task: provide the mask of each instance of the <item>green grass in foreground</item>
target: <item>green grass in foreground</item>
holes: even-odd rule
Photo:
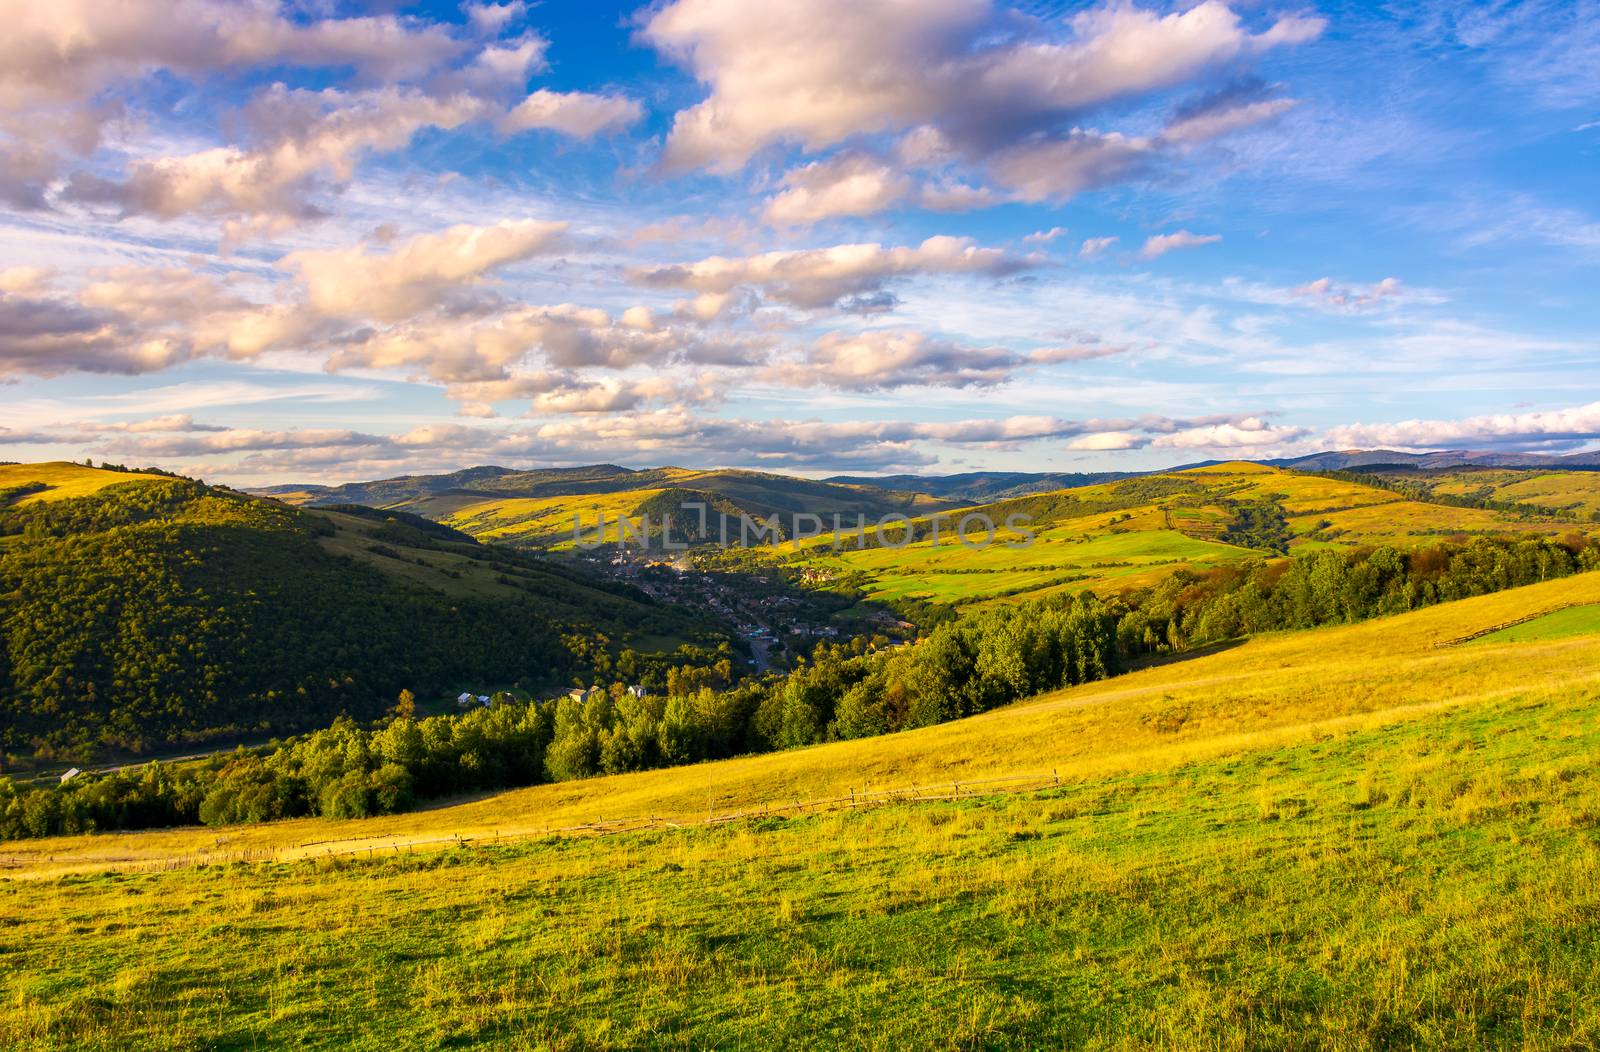
[[[1144,775],[1081,781],[1047,793],[591,840],[551,840],[423,854],[0,883],[0,1045],[10,1048],[497,1047],[525,1048],[720,1047],[1024,1048],[1039,1047],[1594,1047],[1600,1027],[1600,693],[1540,690],[1376,729]]]
[[[1586,605],[1559,610],[1520,624],[1516,624],[1473,640],[1476,644],[1552,641],[1592,634],[1600,634],[1600,605]]]

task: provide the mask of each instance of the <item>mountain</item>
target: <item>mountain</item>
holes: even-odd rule
[[[1410,453],[1388,450],[1349,450],[1324,452],[1292,458],[1269,460],[1262,463],[1305,471],[1348,470],[1382,465],[1428,470],[1464,466],[1501,467],[1538,467],[1564,469],[1583,469],[1600,468],[1600,451],[1587,451],[1563,455],[1463,450]]]
[[[607,635],[614,645],[666,650],[688,641],[712,646],[726,638],[714,623],[659,604],[626,585],[599,582],[572,566],[485,544],[419,516],[357,507],[306,510],[186,479],[99,471],[74,465],[19,465],[0,468],[0,555],[0,751],[63,751],[76,755],[107,748],[135,753],[167,744],[289,732],[325,724],[340,713],[373,719],[408,688],[426,703],[463,688],[556,687],[587,671],[592,648],[570,649],[563,637]]]
[[[1071,488],[1128,478],[1141,473],[1118,472],[1076,473],[969,472],[946,475],[926,475],[904,474],[881,476],[830,476],[826,482],[917,492],[954,501],[981,503],[1034,493]]]
[[[612,465],[519,471],[490,465],[442,475],[411,476],[331,487],[289,485],[259,491],[311,507],[357,504],[408,511],[454,526],[469,535],[540,548],[571,542],[576,514],[592,524],[603,513],[610,522],[622,517],[637,525],[647,513],[657,523],[665,513],[676,523],[698,518],[698,511],[685,505],[703,504],[733,518],[767,519],[777,515],[787,537],[796,514],[876,519],[892,514],[922,514],[958,506],[958,502],[914,492],[861,483],[841,483],[736,469],[693,470],[673,467],[633,470]]]
[[[931,517],[915,519],[909,543],[896,530],[858,545],[853,531],[815,538],[802,556],[810,577],[853,584],[874,600],[913,600],[952,605],[1015,600],[1054,592],[1090,589],[1106,594],[1153,583],[1180,568],[1210,569],[1278,553],[1331,547],[1353,552],[1366,546],[1421,547],[1449,537],[1512,534],[1559,536],[1582,528],[1574,515],[1559,517],[1521,506],[1489,507],[1458,501],[1448,505],[1380,484],[1294,471],[1241,461],[1136,477],[971,506],[946,514],[936,541]],[[992,542],[968,548],[957,541],[957,526],[967,516],[980,516],[999,527]],[[1033,534],[1030,540],[1003,526],[1015,514]]]

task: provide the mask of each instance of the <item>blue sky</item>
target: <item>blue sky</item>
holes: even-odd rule
[[[1600,439],[1600,4],[993,4],[983,0],[471,4],[86,0],[64,5],[11,4],[0,54],[0,459],[91,458],[166,467],[228,482],[333,481],[489,463],[739,466],[798,472],[1139,469],[1216,457],[1267,457],[1346,447],[1583,450]]]

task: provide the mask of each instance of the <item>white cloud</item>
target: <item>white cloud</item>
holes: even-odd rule
[[[555,92],[544,88],[532,93],[500,119],[498,126],[502,132],[514,132],[532,129],[548,129],[558,131],[578,139],[588,139],[600,134],[625,128],[641,120],[644,112],[642,104],[633,98],[617,94],[598,94],[583,92]]]
[[[1374,307],[1403,295],[1405,289],[1397,278],[1387,277],[1369,286],[1346,286],[1338,284],[1328,277],[1323,277],[1296,288],[1291,292],[1295,297],[1324,308],[1353,310],[1357,311]]]
[[[1025,236],[1023,240],[1030,243],[1048,244],[1065,235],[1069,232],[1067,228],[1056,225],[1048,230],[1036,231]]]
[[[911,180],[882,161],[869,155],[845,153],[825,161],[812,163],[787,173],[782,181],[783,190],[768,200],[763,216],[767,223],[777,226],[806,225],[831,217],[871,215],[891,207],[907,196]]]
[[[874,330],[858,333],[829,333],[818,339],[802,362],[774,371],[776,375],[798,386],[817,384],[844,389],[870,390],[917,386],[930,386],[954,388],[991,386],[1007,382],[1028,360],[1014,351],[998,347],[971,347],[914,330]]]
[[[666,146],[668,167],[736,171],[761,147],[791,141],[814,151],[862,134],[932,127],[957,150],[976,157],[1021,141],[1085,110],[1175,85],[1235,58],[1316,36],[1322,21],[1290,16],[1260,34],[1251,34],[1228,7],[1214,0],[1163,16],[1122,2],[1080,12],[1059,27],[1039,22],[1030,34],[1018,34],[986,0],[929,0],[911,5],[890,0],[820,0],[794,5],[752,4],[739,0],[678,0],[653,13],[643,32],[645,39],[689,68],[710,90],[709,98],[677,114]]]
[[[479,283],[488,272],[512,262],[554,250],[561,245],[568,224],[528,219],[503,221],[491,226],[458,225],[439,233],[415,237],[379,254],[362,245],[341,249],[299,251],[282,257],[277,266],[296,274],[312,307],[325,314],[371,317],[388,321],[409,317]]]
[[[1445,449],[1469,447],[1518,448],[1554,447],[1583,443],[1600,437],[1600,401],[1572,407],[1508,414],[1491,414],[1456,420],[1431,420],[1413,419],[1390,424],[1353,424],[1330,429],[1326,437],[1337,448],[1358,448]]]
[[[820,309],[837,303],[846,297],[874,293],[893,278],[915,275],[973,273],[1003,276],[1028,265],[997,249],[979,247],[970,239],[935,235],[917,246],[885,248],[877,243],[840,245],[827,248],[781,251],[739,258],[712,257],[692,263],[634,270],[632,279],[647,287],[684,289],[714,297],[725,296],[741,288],[757,289],[769,299],[805,309]],[[718,313],[726,304],[717,302],[712,313]]]
[[[1082,243],[1079,254],[1082,258],[1089,259],[1097,258],[1105,253],[1113,245],[1120,239],[1114,236],[1105,236],[1086,239]]]
[[[1154,259],[1173,250],[1195,247],[1222,241],[1221,235],[1198,235],[1186,230],[1181,230],[1168,234],[1148,237],[1140,251],[1140,256],[1145,259]]]
[[[353,93],[332,89],[317,92],[290,90],[278,84],[257,100],[249,112],[262,141],[257,147],[222,146],[184,155],[152,158],[136,162],[124,182],[79,173],[67,186],[66,198],[80,202],[115,204],[125,211],[169,219],[190,214],[224,217],[259,217],[266,220],[251,229],[271,231],[320,213],[315,201],[318,179],[349,180],[361,155],[374,151],[392,151],[405,146],[423,128],[453,129],[486,113],[483,101],[468,94],[439,99],[414,89],[385,88]]]

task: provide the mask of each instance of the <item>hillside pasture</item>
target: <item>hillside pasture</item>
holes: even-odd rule
[[[16,1049],[206,1046],[613,1048],[808,1045],[860,1048],[1586,1047],[1599,1041],[1600,871],[1600,651],[1578,640],[1438,648],[1446,637],[1571,602],[1600,603],[1600,575],[1591,574],[1356,626],[1258,639],[1223,652],[1044,697],[971,720],[880,739],[525,791],[393,819],[93,837],[3,847],[14,880],[0,882],[8,967],[0,976],[0,1041]],[[972,784],[961,799],[826,811],[789,803],[914,782],[940,798],[962,783],[1021,769],[1043,775],[1044,788],[1006,795]],[[516,838],[518,821],[563,824],[631,814],[678,822],[623,835]],[[704,815],[765,806],[770,816],[697,826]],[[211,866],[252,843],[277,861]]]
[[[108,486],[137,481],[164,478],[153,474],[104,470],[70,462],[49,462],[32,464],[0,465],[0,492],[42,483],[45,488],[18,496],[11,502],[17,506],[89,496]]]

